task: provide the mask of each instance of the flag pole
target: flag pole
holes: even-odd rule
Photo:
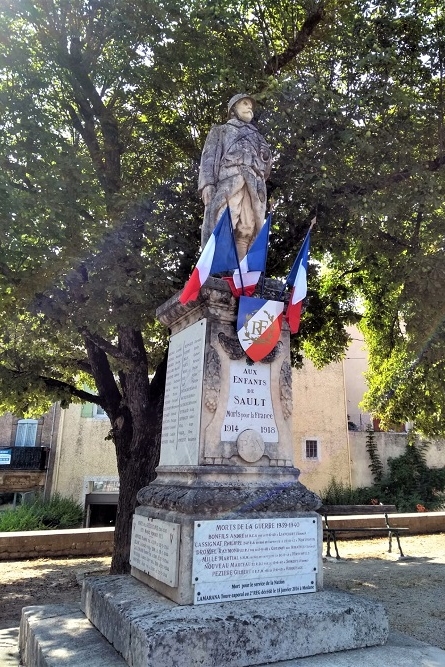
[[[312,229],[316,223],[317,219],[316,215],[312,218],[311,223],[309,228],[304,238],[302,245],[303,246],[305,241]],[[282,289],[278,297],[278,300],[282,298],[287,285],[287,282],[288,278],[286,278]]]
[[[275,202],[273,198],[270,201],[269,218],[270,216],[269,232],[267,242],[266,250],[266,254],[264,266],[264,271],[262,279],[261,289],[260,294],[260,298],[263,298],[265,282],[266,270],[267,261],[269,245],[270,230],[272,218],[272,214],[274,210],[274,206]]]
[[[240,279],[242,294],[244,297],[244,287],[241,270],[237,247],[236,246],[232,220],[231,215],[229,201],[229,199],[226,195],[226,200],[230,225],[231,232],[231,236],[235,252]]]

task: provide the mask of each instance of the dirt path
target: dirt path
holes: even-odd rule
[[[445,650],[445,534],[402,537],[402,544],[407,557],[401,560],[395,555],[386,554],[387,540],[382,539],[340,542],[341,562],[333,559],[324,562],[325,586],[337,588],[381,600],[388,611],[392,628],[439,647]],[[86,572],[106,572],[110,562],[110,558],[84,558],[80,559],[45,559],[0,563],[0,629],[19,626],[22,606],[79,601],[81,581]]]
[[[325,586],[332,587],[373,598],[382,602],[389,614],[390,628],[404,633],[435,646],[445,649],[445,533],[435,535],[415,536],[402,536],[402,546],[407,558],[399,559],[397,555],[387,553],[388,542],[387,538],[358,541],[344,541],[339,544],[339,549],[342,560],[331,559],[324,563],[324,574]]]
[[[81,582],[86,572],[107,572],[112,558],[104,557],[97,558],[49,559],[37,559],[33,560],[0,562],[0,629],[15,627],[19,625],[22,606],[53,604],[69,602],[76,602],[80,600]]]

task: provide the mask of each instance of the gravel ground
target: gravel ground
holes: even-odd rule
[[[445,533],[432,535],[406,536],[401,537],[402,548],[407,557],[401,559],[395,554],[387,554],[388,542],[386,538],[355,541],[343,541],[339,543],[340,561],[330,559],[324,563],[324,582],[326,587],[332,587],[366,596],[381,601],[388,611],[391,630],[397,630],[445,650]]]
[[[397,555],[386,553],[387,539],[379,539],[339,542],[339,548],[342,559],[338,561],[334,559],[324,560],[325,587],[337,588],[380,600],[388,610],[391,629],[399,631],[445,650],[445,533],[435,535],[407,536],[402,537],[402,546],[407,558],[399,559]],[[0,563],[0,629],[18,627],[20,620],[21,608],[24,606],[79,601],[81,581],[87,572],[107,572],[111,558],[85,558],[80,559],[43,559]]]

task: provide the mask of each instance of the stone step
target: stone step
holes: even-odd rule
[[[32,606],[23,609],[20,629],[19,646],[22,663],[27,667],[127,667],[124,660],[101,634],[88,620],[77,605],[73,604],[60,605]]]
[[[24,609],[21,628],[20,643],[25,667],[127,667],[127,665],[102,636],[80,613],[77,605],[52,605],[48,607],[29,607]],[[389,665],[393,667],[445,667],[445,651],[418,641],[399,633],[390,633],[387,645],[320,655],[277,663],[274,667],[381,667]],[[178,663],[159,663],[158,667],[190,667],[184,660]],[[205,660],[201,667],[213,667],[212,663]],[[18,665],[18,660],[12,659],[4,664]],[[3,667],[2,654],[0,650],[0,663]],[[263,664],[256,667],[268,667]]]
[[[319,654],[384,644],[388,636],[388,621],[386,612],[381,604],[368,599],[337,591],[323,591],[315,593],[232,602],[180,607],[130,576],[109,576],[105,577],[90,577],[83,582],[82,608],[88,618],[124,658],[130,667],[168,667],[176,665],[190,667],[246,667],[277,662]]]

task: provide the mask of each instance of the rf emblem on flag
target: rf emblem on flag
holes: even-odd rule
[[[237,330],[239,341],[247,356],[254,361],[260,361],[270,353],[278,342],[281,334],[284,303],[276,301],[251,297],[240,296],[237,323]]]

